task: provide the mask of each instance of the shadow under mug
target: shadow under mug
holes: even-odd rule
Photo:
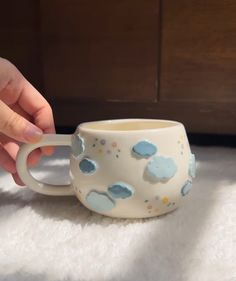
[[[25,144],[20,148],[17,158],[17,170],[21,179],[28,187],[41,194],[58,196],[75,195],[88,209],[107,216],[123,218],[143,218],[157,216],[174,210],[181,204],[182,200],[190,191],[192,184],[192,180],[195,176],[195,158],[191,151],[184,126],[180,122],[165,120],[143,119],[118,119],[83,123],[78,126],[74,134],[70,135],[44,134],[40,141],[34,144]],[[39,147],[46,146],[60,146],[63,145],[71,146],[70,163],[70,172],[71,184],[58,186],[47,184],[39,181],[32,177],[27,166],[27,158],[30,152]]]

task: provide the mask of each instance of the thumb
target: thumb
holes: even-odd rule
[[[18,114],[11,109],[4,103],[0,100],[0,132],[18,141],[27,143],[36,142],[40,139],[43,133],[41,129],[40,129]]]

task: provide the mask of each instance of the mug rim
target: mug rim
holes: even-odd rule
[[[136,118],[126,118],[122,119],[112,119],[93,121],[83,122],[77,126],[76,131],[82,129],[82,131],[87,132],[115,133],[132,133],[152,131],[163,131],[179,127],[184,127],[182,123],[174,120],[162,119],[156,119]],[[92,126],[105,124],[115,124],[128,123],[130,122],[135,122],[133,123],[140,122],[155,123],[155,122],[159,123],[166,124],[166,126],[162,127],[151,128],[135,129],[128,130],[116,129],[97,128],[93,128]],[[168,127],[167,125],[168,123],[169,125]]]

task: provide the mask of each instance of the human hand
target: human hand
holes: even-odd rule
[[[20,185],[23,185],[16,171],[16,164],[15,162],[18,150],[21,143],[33,143],[39,141],[43,133],[55,133],[54,121],[51,107],[43,97],[24,77],[15,66],[8,61],[0,57],[0,166],[7,171],[11,173],[16,183]],[[28,159],[28,165],[35,165],[42,154],[50,155],[54,152],[52,147],[43,147],[32,152]]]

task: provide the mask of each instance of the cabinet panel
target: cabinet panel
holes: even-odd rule
[[[128,100],[153,101],[157,99],[157,84],[159,16],[159,0],[139,0],[135,1],[127,0],[116,1],[100,0],[53,0],[49,1],[41,0],[41,7],[44,65],[44,76],[46,91],[49,98],[60,99],[72,98],[76,103],[77,97],[95,100]]]
[[[155,103],[143,102],[142,103],[138,102],[102,102],[81,101],[77,104],[69,101],[64,102],[60,101],[56,101],[54,104],[55,108],[54,112],[57,123],[63,126],[68,126],[68,124],[75,126],[81,122],[105,119],[122,118],[156,118],[178,120],[184,124],[188,132],[197,133],[231,134],[236,134],[236,128],[235,124],[236,116],[235,104],[229,102],[226,107],[224,103],[200,102],[197,105],[192,102],[163,101]]]
[[[177,100],[199,102],[199,101],[226,102],[236,102],[236,36],[236,19],[235,15],[236,11],[236,2],[233,0],[224,1],[220,0],[180,0],[176,1],[168,0],[162,0],[162,41],[160,97],[161,100]]]

